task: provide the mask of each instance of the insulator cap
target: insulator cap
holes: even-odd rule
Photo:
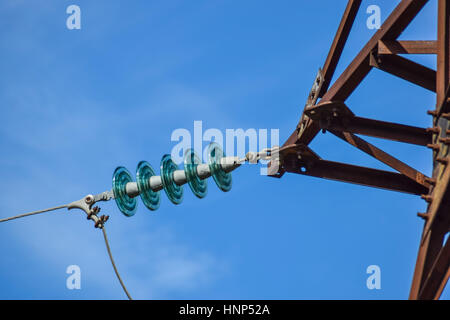
[[[193,149],[188,149],[185,154],[184,161],[184,170],[189,186],[196,197],[200,198],[204,198],[207,194],[207,179],[203,180],[198,176],[197,169],[198,165],[202,162]]]
[[[130,173],[126,168],[122,167],[117,167],[113,175],[112,188],[114,195],[115,201],[119,209],[125,216],[129,217],[133,216],[136,212],[137,204],[136,198],[132,198],[128,195],[126,191],[126,184],[133,181],[132,177]]]
[[[209,145],[208,149],[208,153],[209,157],[208,162],[210,168],[211,174],[216,184],[222,191],[226,192],[231,190],[232,184],[232,177],[230,173],[226,173],[223,169],[221,165],[221,160],[225,155],[221,147],[216,143],[214,142]]]
[[[160,172],[164,190],[170,201],[175,204],[180,204],[183,199],[183,187],[176,184],[173,178],[173,172],[177,170],[178,166],[173,162],[171,156],[167,154],[162,157],[161,163],[161,172]]]
[[[150,184],[150,178],[156,175],[153,169],[149,163],[145,161],[140,161],[137,167],[136,174],[136,180],[141,199],[146,207],[150,210],[154,211],[158,209],[160,205],[160,191],[153,191]]]

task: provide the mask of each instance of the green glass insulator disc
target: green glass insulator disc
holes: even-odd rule
[[[156,175],[153,169],[149,163],[145,161],[140,161],[137,167],[136,176],[136,180],[139,192],[140,192],[140,196],[144,204],[148,209],[153,211],[158,209],[160,205],[160,192],[158,191],[156,192],[151,189],[150,184],[150,178]]]
[[[136,212],[137,204],[136,198],[132,198],[127,195],[126,190],[126,184],[133,181],[132,177],[130,173],[126,168],[122,167],[117,167],[113,175],[112,187],[116,203],[119,209],[125,216],[129,217],[133,216]]]
[[[201,164],[200,158],[197,155],[193,149],[188,149],[185,154],[184,161],[184,169],[187,179],[189,185],[191,189],[195,196],[199,198],[204,198],[207,193],[207,180],[203,180],[198,177],[197,168],[198,164]]]
[[[221,159],[226,156],[225,155],[221,147],[216,143],[214,142],[209,145],[208,149],[208,153],[209,157],[208,162],[211,174],[215,182],[219,189],[225,192],[230,191],[232,186],[232,178],[231,173],[226,173],[222,168],[220,164]]]
[[[171,202],[175,204],[180,204],[183,199],[183,186],[179,186],[175,183],[173,177],[173,173],[179,168],[172,160],[170,155],[167,154],[162,157],[161,163],[161,178],[165,192]]]

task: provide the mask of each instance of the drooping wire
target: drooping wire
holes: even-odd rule
[[[116,275],[123,289],[129,300],[133,300],[126,287],[118,271],[113,258],[109,244],[106,232],[104,225],[101,226],[106,246],[110,260],[114,269]]]
[[[108,254],[116,275],[123,289],[129,300],[133,300],[129,293],[118,271],[113,258],[106,232],[104,225],[102,223],[101,227],[103,234]],[[26,217],[33,215],[44,213],[61,209],[66,208],[69,206],[67,205],[62,205],[60,206],[54,207],[36,211],[26,213],[10,217],[2,219],[0,219],[0,223]]]
[[[25,217],[29,216],[43,213],[61,209],[66,208],[69,206],[67,205],[61,205],[63,206],[59,206],[46,209],[42,210],[35,211],[27,213],[22,214],[15,216],[2,219],[0,219],[0,223],[8,221]]]

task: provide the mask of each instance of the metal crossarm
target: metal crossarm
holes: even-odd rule
[[[330,87],[330,81],[338,63],[351,29],[361,2],[349,0],[324,66],[319,72],[297,127],[280,149],[280,161],[276,166],[269,164],[269,176],[280,178],[287,172],[335,180],[419,195],[428,203],[427,212],[418,214],[425,222],[409,298],[414,299],[439,299],[450,275],[450,247],[448,239],[444,245],[444,240],[450,229],[450,160],[448,152],[450,141],[450,0],[438,0],[437,25],[437,40],[419,40],[401,41],[397,39],[429,0],[402,0],[371,39],[367,43],[350,64]],[[433,117],[433,125],[429,128],[422,128],[359,117],[344,103],[374,67],[378,69],[436,93],[436,108],[427,112]],[[389,166],[397,172],[384,171],[321,159],[308,146],[321,130],[330,132],[347,143]],[[363,135],[422,146],[433,152],[433,175],[429,177],[356,135]],[[433,70],[399,54],[435,54],[437,58],[437,69]]]

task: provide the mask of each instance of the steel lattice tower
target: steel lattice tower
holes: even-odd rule
[[[409,297],[411,299],[439,299],[450,276],[450,244],[448,239],[443,243],[450,226],[450,160],[448,151],[450,143],[450,86],[450,0],[438,0],[437,25],[437,41],[397,41],[398,37],[429,1],[425,0],[402,0],[371,39],[367,43],[350,64],[330,87],[331,80],[360,7],[362,0],[349,0],[323,68],[319,71],[300,120],[294,131],[281,148],[279,164],[271,163],[269,174],[274,177],[280,177],[286,172],[342,181],[414,194],[420,196],[428,203],[427,212],[417,214],[425,220]],[[344,103],[373,68],[377,68],[436,93],[436,108],[427,112],[433,117],[433,126],[429,129],[359,117]],[[325,160],[312,151],[308,146],[321,130],[327,131],[392,168],[397,172],[380,170]],[[433,173],[431,178],[427,176],[361,138],[355,134],[386,139],[431,148],[433,152]],[[437,58],[437,70],[433,70],[403,57],[398,54],[435,54]]]

